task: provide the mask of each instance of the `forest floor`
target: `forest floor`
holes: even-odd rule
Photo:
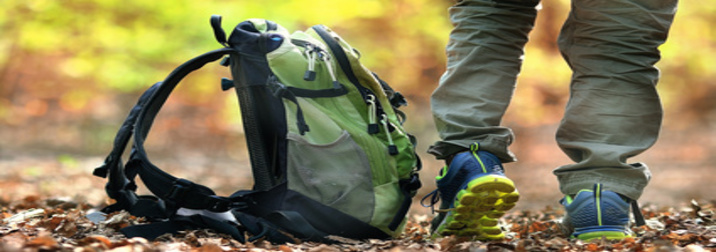
[[[584,242],[568,238],[562,234],[557,224],[563,212],[558,202],[561,195],[551,170],[568,161],[551,141],[553,128],[521,129],[517,136],[522,144],[513,146],[513,150],[520,158],[519,162],[506,164],[507,173],[517,184],[522,197],[516,207],[502,218],[507,239],[501,241],[483,242],[464,238],[450,237],[431,239],[428,230],[432,215],[429,209],[420,206],[416,203],[409,214],[409,220],[403,236],[392,240],[344,241],[331,245],[307,242],[298,244],[272,244],[262,241],[243,243],[209,230],[188,231],[172,236],[164,236],[154,241],[125,237],[117,230],[125,226],[139,224],[144,221],[122,213],[115,213],[104,221],[93,221],[85,217],[107,204],[103,179],[91,176],[92,169],[102,163],[103,157],[36,151],[24,152],[5,148],[0,157],[0,251],[716,251],[716,202],[713,166],[716,143],[714,134],[682,134],[677,131],[667,131],[657,145],[639,158],[648,161],[654,177],[640,201],[648,225],[632,228],[638,236],[620,241],[608,241]],[[243,186],[247,188],[251,183],[250,169],[237,169],[236,162],[248,163],[241,158],[217,159],[194,153],[184,153],[174,158],[159,153],[153,161],[174,175],[192,179],[201,184],[209,185],[221,195],[229,194]],[[424,166],[422,173],[423,186],[415,201],[434,189],[434,176],[442,164],[423,156]],[[674,148],[678,142],[689,142],[688,148]],[[139,194],[148,192],[140,185]]]

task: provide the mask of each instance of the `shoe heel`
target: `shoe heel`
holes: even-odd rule
[[[458,195],[455,205],[458,206],[469,207],[472,212],[481,215],[490,215],[490,217],[498,218],[506,212],[514,207],[519,199],[519,193],[516,189],[513,182],[507,177],[495,175],[487,175],[473,180],[468,183],[467,188],[461,191]]]
[[[510,193],[514,192],[516,190],[513,181],[508,178],[503,176],[493,175],[487,175],[475,179],[469,182],[467,189],[472,192],[475,193],[489,192]]]

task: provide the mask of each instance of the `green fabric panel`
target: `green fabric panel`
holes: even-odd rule
[[[396,237],[402,233],[406,221],[404,220],[398,228],[394,231],[389,230],[387,227],[389,223],[393,220],[395,214],[399,209],[403,199],[403,197],[399,189],[398,182],[387,184],[374,187],[375,195],[375,208],[373,218],[370,222],[370,224],[389,234],[391,234]]]

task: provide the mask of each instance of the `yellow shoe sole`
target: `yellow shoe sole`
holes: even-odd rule
[[[487,175],[470,181],[465,189],[460,190],[457,194],[453,209],[450,209],[445,218],[435,232],[436,237],[453,235],[460,236],[474,236],[480,240],[499,240],[505,237],[499,225],[498,219],[503,216],[505,212],[513,208],[519,199],[519,193],[510,179],[503,176],[493,175]]]

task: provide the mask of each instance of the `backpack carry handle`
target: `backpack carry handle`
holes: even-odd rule
[[[218,15],[212,15],[210,19],[210,23],[213,29],[215,38],[218,42],[226,47],[228,47],[227,38],[226,34],[221,25],[222,20],[222,16]]]

